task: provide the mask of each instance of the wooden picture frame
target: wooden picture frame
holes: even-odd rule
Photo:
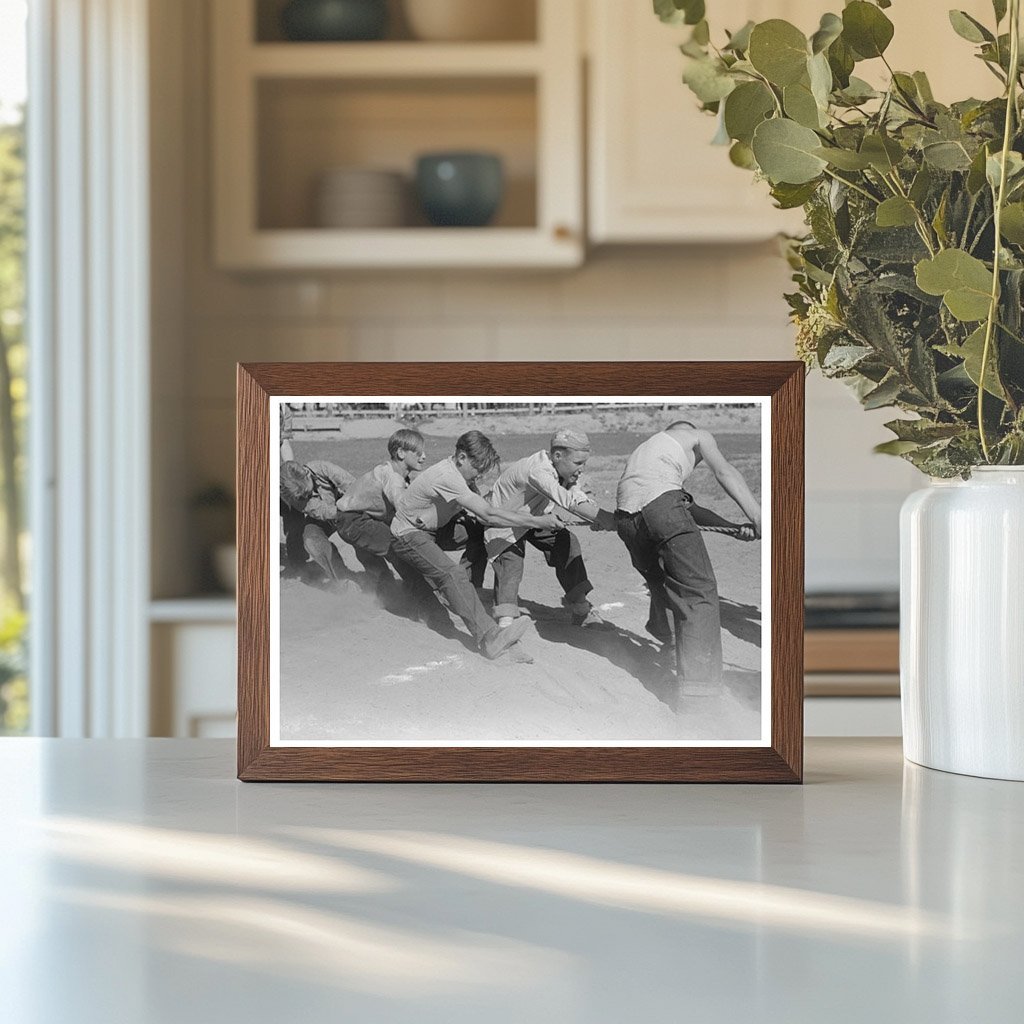
[[[238,619],[238,778],[244,781],[771,782],[802,782],[803,727],[804,367],[800,362],[490,363],[303,363],[239,364],[237,373]],[[277,495],[271,495],[271,407],[282,396],[324,396],[450,396],[453,391],[466,396],[498,396],[526,401],[531,397],[670,396],[681,404],[705,396],[756,397],[769,412],[770,434],[760,451],[770,453],[770,533],[764,537],[770,557],[770,635],[763,640],[770,655],[768,679],[770,726],[759,745],[374,746],[274,745],[271,741],[271,528],[278,511]]]

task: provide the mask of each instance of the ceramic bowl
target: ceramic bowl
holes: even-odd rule
[[[416,189],[420,203],[429,222],[436,226],[477,227],[487,225],[496,215],[504,195],[504,172],[501,158],[494,154],[478,152],[426,153],[417,160]]]
[[[535,38],[536,0],[404,0],[404,9],[409,26],[416,38],[426,41],[474,41],[523,40]]]
[[[331,169],[321,176],[316,194],[316,221],[318,226],[326,228],[355,229],[395,228],[405,225],[408,202],[408,186],[405,176],[396,172],[367,168],[352,167]]]
[[[291,0],[281,12],[281,23],[285,38],[294,41],[367,41],[381,39],[386,31],[388,19],[387,0]]]

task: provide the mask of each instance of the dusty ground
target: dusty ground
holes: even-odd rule
[[[579,530],[594,591],[590,597],[616,629],[606,633],[575,630],[560,605],[561,589],[539,553],[529,548],[520,602],[537,624],[522,643],[536,661],[530,665],[486,661],[476,653],[459,622],[457,635],[443,637],[423,625],[383,610],[361,589],[362,575],[349,547],[335,538],[351,578],[338,583],[281,581],[281,737],[287,740],[543,741],[753,739],[760,733],[760,544],[705,533],[721,594],[726,682],[721,695],[679,698],[644,627],[648,595],[616,534]],[[636,417],[616,431],[613,422],[587,414],[576,421],[590,433],[594,449],[586,479],[598,503],[613,509],[615,485],[629,451],[666,422],[664,416]],[[527,422],[446,420],[420,425],[429,438],[430,463],[451,452],[456,433],[475,427],[490,433],[506,463],[546,446],[552,423],[541,415]],[[348,437],[296,437],[293,448],[298,459],[327,458],[358,474],[383,459],[391,422],[362,421],[347,428]],[[751,416],[728,411],[732,420],[710,423],[726,456],[742,471],[757,496],[760,490],[759,440]],[[740,515],[706,469],[699,467],[688,484],[698,501],[734,520]]]

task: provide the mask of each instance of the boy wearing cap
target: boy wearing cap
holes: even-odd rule
[[[673,618],[676,672],[678,682],[716,688],[722,680],[722,653],[719,598],[716,578],[695,515],[696,508],[683,486],[697,464],[704,460],[728,495],[734,500],[750,521],[739,528],[739,539],[750,540],[760,536],[761,511],[741,473],[723,457],[712,434],[686,421],[675,422],[637,447],[628,459],[617,489],[616,526],[634,565],[647,582],[650,593],[650,608],[647,631],[667,645],[674,637],[668,622],[668,612]],[[707,509],[698,514],[707,517]]]
[[[614,514],[601,508],[577,486],[591,451],[589,439],[584,432],[564,429],[556,432],[551,439],[549,450],[542,450],[515,462],[502,472],[495,483],[491,496],[492,505],[507,510],[521,510],[534,515],[555,514],[557,523],[554,528],[492,527],[486,530],[485,540],[488,557],[492,558],[495,577],[495,613],[500,625],[506,625],[519,615],[518,597],[525,566],[525,544],[529,544],[542,552],[548,565],[553,568],[564,593],[563,604],[570,610],[573,624],[586,628],[603,627],[607,625],[586,597],[593,588],[588,578],[579,541],[575,535],[557,515],[557,508],[590,523],[593,529],[615,530]]]
[[[280,466],[280,508],[285,536],[286,564],[292,570],[301,570],[309,555],[333,579],[340,578],[336,566],[337,553],[328,538],[335,531],[338,512],[337,503],[354,479],[353,475],[336,465],[324,460],[314,460],[304,464],[296,461],[285,461]]]
[[[378,592],[383,597],[390,596],[395,581],[388,562],[393,538],[390,527],[398,503],[409,482],[409,474],[420,469],[426,460],[423,435],[416,430],[400,429],[391,435],[387,444],[389,461],[379,465],[352,483],[337,503],[337,531],[341,539],[352,546],[357,558],[369,575],[374,578]],[[420,579],[415,571],[394,557],[391,562],[403,578],[414,583]]]
[[[451,611],[463,621],[484,656],[492,660],[523,636],[529,621],[524,619],[501,628],[486,612],[468,575],[437,543],[437,533],[462,510],[470,512],[485,526],[499,526],[552,529],[559,524],[553,515],[535,515],[495,508],[469,486],[499,463],[498,454],[486,436],[474,429],[458,437],[454,455],[424,470],[401,494],[391,526],[393,553],[419,571],[433,589],[442,595]]]

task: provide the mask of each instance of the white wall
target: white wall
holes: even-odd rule
[[[184,238],[183,382],[159,391],[164,401],[180,404],[183,432],[179,443],[194,486],[233,479],[235,361],[336,359],[379,360],[432,359],[792,359],[792,336],[782,298],[789,272],[772,245],[745,247],[652,248],[595,252],[586,266],[575,272],[515,273],[440,272],[238,276],[219,273],[210,265],[207,112],[208,104],[203,0],[184,0],[184,101],[180,120],[154,125],[154,132],[182,133],[180,174],[186,203]],[[807,462],[808,588],[895,587],[897,580],[897,510],[905,494],[917,485],[917,471],[894,459],[871,455],[871,446],[884,438],[885,413],[866,415],[841,385],[808,379]],[[173,566],[156,579],[157,594],[177,587]],[[172,465],[176,437],[160,444]],[[164,167],[161,177],[176,180]]]

